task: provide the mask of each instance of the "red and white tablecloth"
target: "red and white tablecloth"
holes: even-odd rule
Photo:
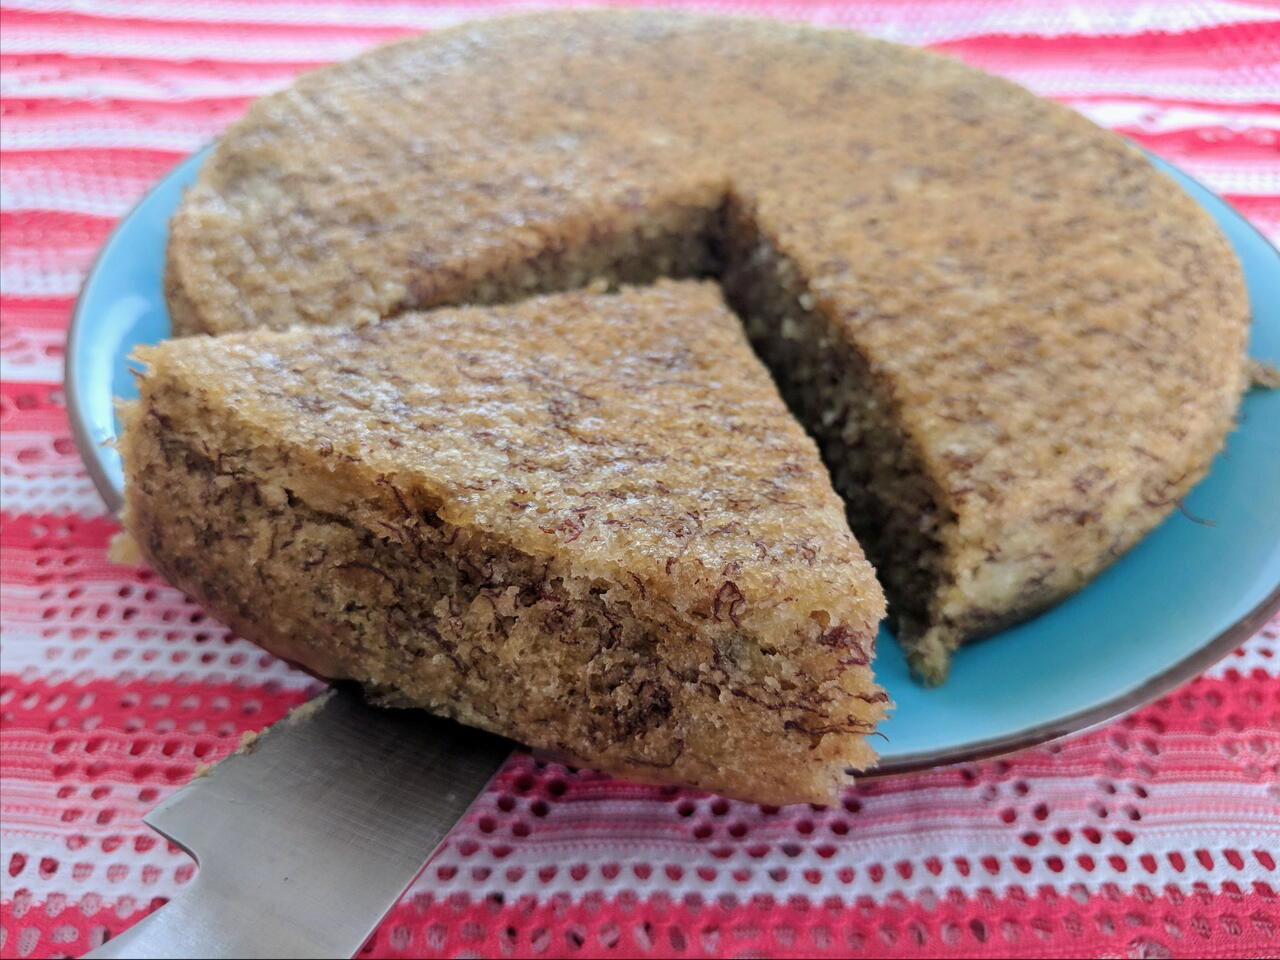
[[[1202,677],[1111,727],[1006,760],[958,766],[854,788],[836,808],[771,808],[628,784],[526,758],[512,760],[366,948],[376,956],[766,956],[1235,957],[1280,955],[1280,619]],[[61,386],[64,327],[86,267],[116,221],[154,180],[237,117],[254,97],[283,86],[298,72],[404,34],[524,5],[465,0],[436,5],[401,0],[11,0],[3,8],[0,261],[3,543],[0,819],[0,954],[8,958],[77,955],[164,902],[192,878],[193,863],[141,825],[144,811],[207,763],[315,692],[315,683],[231,634],[154,575],[110,565],[104,551],[114,528],[80,465],[68,431]],[[1280,235],[1280,4],[1275,1],[867,0],[857,3],[722,0],[702,8],[804,18],[942,50],[1063,101],[1189,170],[1223,195],[1274,240]]]

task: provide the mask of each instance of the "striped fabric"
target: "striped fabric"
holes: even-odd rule
[[[1280,619],[1199,680],[1110,727],[1004,760],[953,767],[856,787],[837,808],[764,808],[700,794],[632,785],[526,758],[513,760],[365,948],[375,956],[766,956],[1235,957],[1280,955]],[[65,324],[83,273],[114,223],[155,179],[237,117],[254,97],[286,85],[297,72],[405,34],[528,5],[464,0],[445,5],[396,0],[11,0],[2,9],[0,176],[0,404],[3,519],[0,775],[0,954],[6,957],[76,956],[166,901],[194,875],[190,860],[142,826],[141,814],[193,772],[315,692],[315,683],[228,632],[152,574],[110,565],[104,549],[113,530],[71,444],[60,385]],[[811,20],[939,49],[1059,99],[1180,165],[1221,193],[1273,240],[1280,238],[1280,4],[1273,0],[1098,0],[867,0],[857,3],[720,0],[700,8]]]

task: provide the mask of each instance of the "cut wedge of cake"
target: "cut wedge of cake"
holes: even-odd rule
[[[125,411],[126,527],[150,563],[240,633],[325,677],[354,679],[389,702],[422,707],[632,779],[687,784],[761,802],[830,801],[848,773],[875,760],[866,738],[888,705],[869,668],[884,600],[812,442],[794,420],[714,285],[673,281],[610,295],[583,292],[539,297],[510,307],[441,309],[379,324],[180,339],[141,349],[140,399]]]
[[[667,12],[600,11],[550,13],[473,23],[402,41],[300,78],[293,87],[260,100],[219,142],[173,221],[166,283],[176,330],[189,332],[363,322],[440,304],[497,302],[602,279],[630,284],[660,276],[717,276],[793,410],[818,442],[857,533],[890,596],[890,614],[917,672],[937,683],[956,645],[1032,614],[1083,585],[1166,516],[1206,470],[1231,426],[1243,386],[1248,304],[1238,264],[1212,219],[1130,144],[1061,106],[943,57],[834,29]]]

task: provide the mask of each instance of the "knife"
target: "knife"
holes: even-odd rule
[[[424,866],[448,832],[511,754],[511,741],[417,711],[388,710],[367,706],[354,691],[336,688],[305,704],[154,808],[143,821],[196,858],[200,868],[187,888],[169,903],[86,956],[94,958],[341,958],[352,957]]]

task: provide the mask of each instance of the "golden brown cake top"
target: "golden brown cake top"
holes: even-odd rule
[[[216,148],[173,223],[168,290],[176,325],[185,331],[360,322],[440,303],[490,299],[487,281],[591,247],[618,227],[670,209],[718,209],[731,197],[803,281],[803,304],[829,317],[833,333],[861,354],[954,522],[940,531],[950,579],[940,616],[1017,607],[1020,596],[1067,571],[1089,571],[1128,546],[1208,463],[1232,417],[1241,387],[1248,306],[1235,256],[1206,213],[1129,144],[1062,107],[945,58],[848,33],[775,22],[707,18],[676,13],[607,11],[545,14],[476,23],[401,42],[313,74],[256,104]]]
[[[294,491],[310,504],[380,503],[390,516],[429,510],[449,525],[495,532],[523,554],[570,563],[575,574],[623,584],[651,601],[666,597],[679,611],[780,636],[813,618],[815,639],[828,627],[871,637],[883,611],[883,595],[848,526],[814,446],[790,415],[713,284],[666,282],[605,297],[585,292],[535,298],[512,307],[444,309],[347,330],[254,332],[215,339],[189,338],[138,351],[142,361],[163,359],[150,390],[198,390],[204,407],[235,412],[245,450],[261,444],[277,445],[315,486]],[[221,469],[234,475],[235,451],[224,451]]]
[[[1236,402],[1247,303],[1232,252],[1205,212],[1125,142],[1069,110],[942,57],[846,32],[781,23],[654,12],[597,11],[542,14],[474,23],[393,44],[301,78],[293,87],[259,101],[221,140],[173,223],[170,282],[178,325],[218,332],[249,326],[355,322],[476,294],[476,277],[514,272],[529,258],[582,240],[614,219],[662,202],[715,206],[731,193],[747,205],[769,239],[806,279],[814,304],[836,319],[894,391],[905,428],[919,442],[932,473],[953,478],[948,498],[999,501],[1019,489],[1032,501],[1054,499],[1077,486],[1087,500],[1099,453],[1123,473],[1135,458],[1178,459],[1180,444]],[[1132,425],[1133,436],[1120,442],[1100,436],[1106,420]],[[1049,477],[1053,492],[1033,489]]]

